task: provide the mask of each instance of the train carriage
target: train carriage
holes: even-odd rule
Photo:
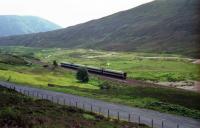
[[[76,64],[65,62],[61,63],[60,62],[60,66],[66,68],[74,69],[76,70],[81,67],[85,67],[88,71],[88,72],[101,75],[111,77],[122,79],[126,79],[127,75],[128,74],[124,72],[111,70],[107,69],[99,68],[88,66],[88,67],[84,65]]]

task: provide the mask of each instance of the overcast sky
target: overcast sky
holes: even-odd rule
[[[62,26],[63,27],[65,27],[88,21],[94,19],[100,18],[120,11],[129,9],[148,2],[152,1],[154,0],[0,0],[0,15],[29,15],[38,16],[54,22],[55,23]]]

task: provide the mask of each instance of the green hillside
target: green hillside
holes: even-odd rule
[[[26,34],[33,33],[44,32],[53,30],[61,28],[61,27],[51,22],[41,18],[33,16],[26,16],[8,15],[0,15],[0,36],[6,36],[15,35]]]
[[[20,45],[34,47],[54,47],[77,48],[86,48],[122,51],[132,51],[166,53],[171,53],[182,54],[194,57],[199,58],[200,54],[200,49],[198,49],[199,44],[198,40],[200,37],[200,31],[198,26],[199,22],[200,13],[198,12],[198,8],[200,4],[199,0],[155,0],[155,1],[145,4],[135,8],[114,14],[106,17],[63,29],[44,33],[34,34],[22,36],[17,36],[5,38],[0,38],[0,45]]]

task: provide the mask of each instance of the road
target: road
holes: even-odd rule
[[[58,102],[60,104],[73,105],[86,110],[91,111],[98,113],[104,114],[102,115],[118,118],[119,116],[120,120],[128,120],[132,122],[139,122],[147,125],[152,126],[152,122],[154,128],[178,128],[176,127],[183,128],[199,128],[200,124],[200,120],[198,120],[186,117],[178,116],[170,114],[162,113],[156,111],[138,108],[126,106],[125,105],[115,104],[111,103],[84,97],[68,94],[46,90],[41,89],[37,88],[33,88],[28,86],[24,86],[11,83],[5,82],[0,81],[0,85],[9,88],[11,87],[18,91],[25,93],[25,94],[44,99],[48,99],[54,102]]]

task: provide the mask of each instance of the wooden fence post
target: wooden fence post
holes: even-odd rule
[[[101,113],[101,107],[99,107],[99,116]]]
[[[151,124],[152,128],[154,127],[154,123],[152,118]]]
[[[71,104],[71,100],[69,100],[69,105],[72,106]]]
[[[164,128],[164,121],[162,119],[162,128]]]
[[[76,109],[78,107],[77,102],[76,100],[76,105],[75,103]]]
[[[138,124],[140,124],[140,115],[138,118]]]
[[[128,122],[132,121],[131,120],[131,114],[129,112],[128,118]]]
[[[118,118],[117,118],[119,122],[120,118],[119,112],[117,113],[118,115],[117,114]]]
[[[83,110],[85,110],[85,106],[83,102]]]
[[[107,115],[109,119],[110,117],[110,112],[108,108],[108,112]]]
[[[177,124],[177,128],[179,128],[179,124]]]
[[[91,103],[91,113],[93,111],[93,107]]]

